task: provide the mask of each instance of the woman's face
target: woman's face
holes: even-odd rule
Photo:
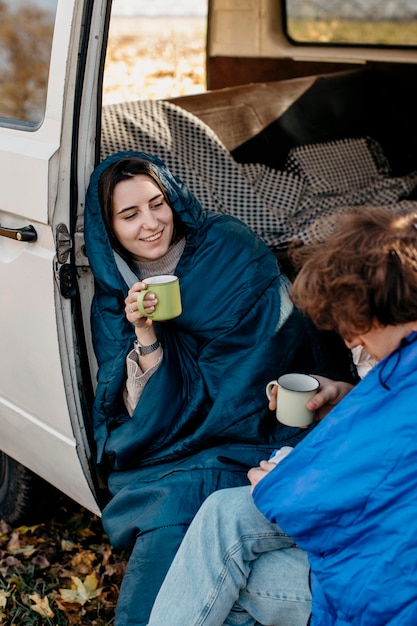
[[[154,180],[145,174],[139,174],[131,178],[120,182],[114,187],[112,209],[112,229],[119,242],[132,256],[136,261],[150,261],[160,259],[168,250],[172,241],[174,230],[173,212]]]
[[[384,326],[375,321],[372,328],[367,332],[354,335],[345,340],[347,347],[351,349],[360,345],[372,356],[378,361],[382,359],[396,349],[404,338],[408,337],[412,332],[417,330],[417,322],[410,322],[394,325],[388,325]]]

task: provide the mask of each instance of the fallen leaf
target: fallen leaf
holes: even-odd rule
[[[0,624],[7,616],[1,609],[5,608],[7,603],[7,599],[10,595],[10,592],[7,592],[3,590],[0,590]]]
[[[37,566],[41,569],[45,569],[49,567],[50,567],[50,563],[48,559],[43,555],[37,555],[32,559],[32,563],[36,566]]]
[[[101,551],[102,557],[102,566],[105,567],[107,566],[109,562],[112,555],[112,551],[111,548],[105,548]]]
[[[109,577],[114,577],[121,582],[122,579],[124,575],[126,568],[127,562],[125,561],[126,562],[117,563],[106,565],[105,570],[106,575]]]
[[[36,592],[28,596],[29,598],[34,604],[29,607],[33,610],[38,613],[43,617],[51,618],[54,617],[54,613],[50,607],[48,597],[41,598],[39,594]]]
[[[5,608],[7,602],[7,598],[10,596],[10,591],[0,590],[0,608]]]
[[[36,546],[31,545],[27,545],[17,549],[9,550],[12,554],[19,554],[26,558],[28,558],[33,555],[36,551]]]
[[[71,589],[59,589],[61,597],[64,601],[83,605],[88,601],[100,595],[102,591],[102,588],[97,589],[98,581],[97,576],[93,573],[87,576],[84,583],[77,577],[71,577],[73,584]]]
[[[64,538],[61,542],[61,549],[64,551],[69,552],[77,548],[77,544],[74,542],[70,540],[65,540]]]
[[[90,537],[95,536],[95,532],[90,529],[91,528],[86,527],[81,529],[77,532],[84,538],[86,538]]]
[[[60,602],[59,597],[56,597],[55,600],[57,606],[60,611],[65,615],[68,626],[79,626],[80,622],[80,618],[84,615],[85,611],[79,604],[66,602],[64,601]]]
[[[5,565],[9,568],[13,568],[16,570],[20,570],[20,571],[24,569],[24,567],[21,561],[13,556],[8,556],[4,561]]]
[[[43,525],[41,524],[36,524],[38,525],[28,526],[22,525],[16,529],[19,533],[24,535],[30,533],[32,533],[37,529]]]
[[[33,554],[36,550],[36,546],[29,544],[22,546],[20,540],[20,536],[18,532],[13,532],[9,541],[7,545],[7,551],[13,555],[20,554],[27,558]]]
[[[8,552],[16,553],[14,552],[20,549],[19,533],[17,532],[12,532],[11,536],[6,548]]]
[[[91,572],[93,563],[95,562],[97,557],[92,551],[88,550],[84,550],[73,556],[71,560],[71,565],[77,569],[80,574],[86,574],[89,572]]]

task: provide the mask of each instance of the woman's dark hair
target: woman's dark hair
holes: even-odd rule
[[[387,208],[367,206],[347,213],[339,218],[331,235],[324,241],[315,245],[305,246],[294,252],[293,259],[300,269],[294,281],[291,291],[291,297],[298,308],[308,315],[318,327],[329,330],[336,330],[346,339],[360,332],[369,332],[375,319],[382,326],[399,324],[417,320],[417,214],[399,215]]]
[[[120,243],[114,234],[112,227],[113,207],[113,194],[116,186],[120,181],[128,180],[137,175],[142,174],[149,176],[154,181],[161,191],[165,200],[173,212],[174,228],[172,243],[185,235],[185,229],[181,221],[173,209],[168,197],[166,191],[159,178],[152,168],[149,162],[138,157],[124,158],[112,164],[103,171],[98,183],[98,193],[99,201],[105,226],[113,249],[121,255],[126,261],[130,261],[130,255]]]

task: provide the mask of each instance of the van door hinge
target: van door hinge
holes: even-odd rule
[[[66,263],[68,257],[73,245],[72,239],[67,227],[64,223],[59,223],[56,228],[56,244],[57,258],[59,263],[62,264]]]

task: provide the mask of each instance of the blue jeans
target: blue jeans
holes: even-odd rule
[[[200,509],[189,528],[170,568],[154,604],[148,626],[306,626],[311,610],[311,596],[309,588],[309,566],[306,554],[294,545],[292,538],[282,532],[278,526],[269,522],[254,505],[249,486],[220,490],[209,496]]]

